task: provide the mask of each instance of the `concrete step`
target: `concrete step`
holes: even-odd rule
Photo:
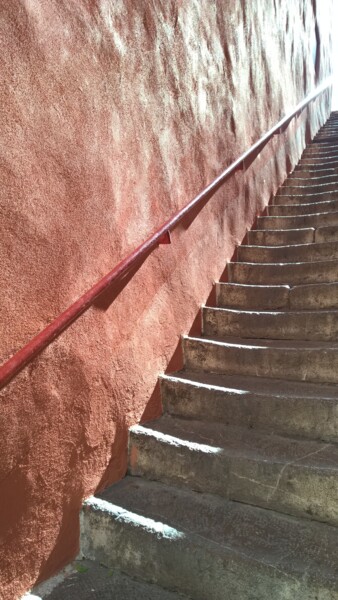
[[[336,529],[328,525],[292,517],[226,500],[204,493],[197,493],[152,481],[128,477],[124,481],[108,488],[100,498],[89,498],[82,512],[82,549],[88,555],[109,567],[117,564],[125,571],[161,586],[183,591],[195,600],[222,600],[226,597],[241,600],[281,600],[301,598],[308,600],[333,600],[338,592],[338,576],[336,559],[338,548]]]
[[[326,192],[330,192],[334,193],[338,198],[338,182],[320,184],[316,185],[301,185],[301,179],[300,184],[294,185],[288,185],[284,183],[279,189],[277,194],[273,200],[272,204],[278,204],[282,203],[279,198],[279,196],[294,196],[292,195],[300,196],[304,196],[316,194],[321,194]],[[319,195],[319,201],[324,200],[331,200],[331,197],[327,198],[323,198]]]
[[[328,193],[322,193],[324,194],[295,195],[291,196],[283,195],[278,196],[279,203],[267,206],[268,216],[292,216],[314,214],[325,212],[338,212],[338,194],[335,195],[337,199],[333,200],[324,200],[324,196],[327,197]]]
[[[323,130],[318,133],[313,139],[314,143],[319,142],[323,142],[328,143],[326,142],[334,143],[338,142],[338,135],[336,131],[328,130]]]
[[[329,283],[338,282],[338,260],[327,260],[329,261],[277,263],[258,263],[230,262],[228,265],[228,273],[229,281],[233,283],[242,283],[270,285],[301,285],[315,283]]]
[[[276,246],[241,245],[237,248],[237,260],[240,262],[274,263],[303,262],[327,260],[331,260],[338,259],[338,242],[329,242],[325,243],[316,243],[295,245]]]
[[[189,370],[219,373],[230,375],[243,375],[299,381],[305,381],[323,383],[338,383],[338,342],[323,342],[245,339],[237,338],[230,338],[182,337],[185,364],[185,368]]]
[[[297,229],[314,227],[315,228],[334,225],[338,226],[338,212],[321,212],[320,214],[312,213],[312,214],[293,216],[263,216],[257,218],[257,229]]]
[[[296,245],[316,242],[320,243],[333,242],[338,241],[338,226],[328,226],[318,227],[317,229],[308,227],[299,229],[260,229],[249,231],[247,235],[249,245],[253,245],[282,246],[296,244]]]
[[[310,176],[303,177],[304,172],[298,171],[289,175],[282,186],[297,186],[308,187],[310,188],[315,185],[332,184],[338,184],[338,174],[333,173],[328,175]]]
[[[331,242],[338,241],[338,226],[331,226],[321,227],[317,229],[316,228],[314,239],[315,237],[315,241],[320,243],[325,242]]]
[[[115,569],[105,567],[97,562],[89,560],[79,560],[74,563],[72,570],[66,578],[55,587],[50,594],[40,596],[41,600],[138,600],[142,599],[151,600],[189,600],[189,597],[180,593],[169,591],[159,587],[155,584],[135,579]]]
[[[310,145],[310,147],[315,144],[324,144],[322,145],[330,144],[335,145],[335,138],[338,138],[338,132],[336,127],[330,127],[324,129],[317,134],[314,138]]]
[[[214,307],[203,307],[202,311],[203,323],[203,334],[209,337],[217,336],[256,339],[299,340],[338,341],[338,310],[292,311],[262,311],[244,310]]]
[[[321,385],[304,382],[288,382],[284,380],[242,376],[229,376],[182,371],[171,375],[162,375],[161,380],[161,396],[164,409],[169,415],[194,420],[221,423],[231,426],[263,430],[273,433],[338,442],[338,400],[336,385]]]
[[[330,176],[338,176],[338,169],[331,167],[330,168],[319,166],[321,167],[313,167],[297,165],[291,175],[298,178],[304,178],[309,180],[313,178],[325,177]]]
[[[338,158],[329,158],[331,157],[324,158],[324,157],[319,160],[312,157],[308,157],[310,158],[301,158],[298,164],[301,166],[313,166],[316,168],[328,168],[326,167],[337,168],[338,166]]]
[[[327,145],[314,145],[316,146],[311,146],[304,150],[303,155],[302,153],[302,158],[313,158],[318,159],[330,157],[333,158],[338,159],[338,146],[334,145],[335,146]]]
[[[290,287],[287,285],[276,286],[252,285],[248,285],[229,283],[216,283],[216,300],[217,306],[230,308],[265,309],[271,310],[281,308],[288,307]]]
[[[319,309],[338,308],[338,283],[333,283],[298,285],[293,287],[286,285],[252,285],[228,283],[216,283],[217,306],[228,308],[237,308],[263,310],[286,309],[304,310]]]
[[[232,500],[288,514],[338,525],[338,446],[332,443],[287,437],[214,423],[175,418],[165,415],[158,420],[143,426],[132,427],[130,431],[130,474],[171,485],[186,487],[198,492],[207,492]]]
[[[286,229],[276,230],[262,229],[250,230],[247,234],[248,244],[253,245],[268,245],[266,246],[281,245],[302,244],[313,243],[315,240],[315,228],[303,228],[301,229]]]

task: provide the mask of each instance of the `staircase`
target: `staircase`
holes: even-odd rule
[[[247,243],[238,248],[236,261],[228,264],[228,283],[217,283],[217,307],[203,307],[203,336],[182,338],[185,370],[160,377],[164,414],[158,421],[131,428],[129,476],[86,503],[82,514],[82,551],[86,558],[125,573],[139,581],[138,595],[125,595],[120,598],[190,598],[194,600],[338,600],[338,193],[338,113],[334,113],[304,152],[301,161],[247,237]]]

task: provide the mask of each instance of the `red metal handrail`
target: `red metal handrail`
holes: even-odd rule
[[[0,367],[0,389],[10,382],[19,372],[87,310],[91,307],[101,294],[107,290],[114,283],[119,282],[126,276],[143,260],[160,244],[170,242],[170,234],[177,226],[191,211],[209,200],[230,175],[239,169],[244,168],[247,161],[256,157],[259,150],[277,133],[283,132],[292,119],[297,115],[312,101],[332,85],[332,75],[319,86],[245,152],[229,166],[210,184],[184,207],[168,220],[161,227],[124,259],[109,273],[99,281],[44,329]]]

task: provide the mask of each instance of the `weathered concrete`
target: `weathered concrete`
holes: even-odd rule
[[[225,426],[226,425],[163,416],[162,418],[146,426],[134,426],[130,433],[130,474],[172,485],[187,487],[200,492],[204,491],[249,504],[338,525],[338,447],[334,444],[316,441],[291,439],[245,429]]]
[[[324,284],[318,284],[301,286],[297,286],[290,289],[289,296],[289,306],[294,309],[309,309],[338,308],[338,283]]]
[[[294,311],[289,310],[283,311],[266,311],[241,310],[237,309],[204,307],[202,313],[202,323],[203,333],[207,336],[235,337],[264,339],[338,341],[338,310]]]
[[[307,227],[309,228],[296,229],[262,230],[264,229],[250,230],[247,235],[249,245],[250,244],[265,245],[270,246],[274,245],[303,244],[311,243],[315,241],[315,231],[314,227]]]
[[[287,306],[289,294],[289,286],[260,286],[239,284],[227,283],[216,283],[216,305],[223,307],[236,308],[275,309]]]
[[[319,260],[315,262],[292,262],[288,263],[284,262],[276,263],[255,263],[233,262],[229,263],[228,267],[229,275],[229,281],[235,283],[264,284],[290,284],[288,285],[319,283],[328,283],[338,281],[338,260],[331,260],[321,261]]]
[[[338,190],[338,172],[336,175],[335,171],[325,176],[321,176],[309,175],[311,174],[306,175],[306,172],[298,171],[290,175],[284,182],[283,186],[281,186],[280,191],[285,186],[302,186],[310,188],[314,186],[333,183],[337,185]],[[276,197],[271,201],[276,204]],[[304,174],[306,176],[300,176]]]
[[[258,217],[257,222],[257,229],[287,229],[310,228],[312,227],[317,228],[329,225],[338,225],[338,212],[323,212],[319,214],[311,214],[295,216],[282,216],[278,217],[270,216],[266,216]]]
[[[269,310],[286,308],[307,310],[312,309],[338,308],[338,283],[310,284],[294,286],[282,285],[272,285],[268,286],[260,285],[230,284],[223,283],[217,285],[217,305],[221,307],[235,308],[260,309],[265,309]]]
[[[114,569],[109,569],[96,562],[88,560],[81,560],[73,564],[73,572],[49,594],[42,597],[41,600],[189,600],[188,597],[182,594],[168,591],[161,588],[155,584],[134,579]]]
[[[281,194],[278,198],[282,201],[276,205],[267,206],[267,214],[270,216],[286,216],[305,215],[331,211],[333,212],[338,210],[338,205],[337,192],[330,192],[332,198],[328,197],[328,193],[322,193],[321,195],[313,194],[302,196],[298,194],[288,195]]]
[[[218,373],[255,376],[328,383],[338,383],[338,342],[311,342],[275,340],[263,340],[230,338],[225,340],[206,338],[184,337],[183,342],[185,365],[188,369],[207,371]]]
[[[313,177],[317,179],[325,177],[333,177],[331,176],[337,177],[338,173],[338,169],[332,168],[325,168],[321,167],[315,168],[308,168],[297,166],[293,172],[292,175],[293,178],[301,178],[308,179]]]
[[[134,478],[128,478],[105,492],[102,499],[90,499],[82,514],[82,547],[86,553],[109,565],[119,564],[149,581],[153,580],[156,564],[156,578],[164,587],[177,587],[197,600],[224,600],[224,595],[243,600],[261,600],[265,597],[280,600],[302,597],[308,600],[335,600],[338,592],[336,555],[338,550],[336,530],[330,526],[296,519],[256,508],[233,503],[204,493],[200,494]]]
[[[336,386],[283,380],[231,375],[227,376],[208,373],[200,373],[183,371],[172,375],[162,375],[161,380],[161,395],[165,412],[171,415],[195,420],[222,423],[230,427],[246,427],[250,429],[266,430],[272,433],[291,435],[337,442],[338,438],[338,402]]]
[[[334,157],[321,157],[319,160],[312,157],[308,157],[310,158],[304,158],[300,159],[299,164],[299,166],[310,166],[308,167],[314,166],[317,168],[324,168],[328,167],[337,168],[338,166],[338,159]]]
[[[307,181],[297,180],[288,179],[286,183],[280,188],[272,203],[269,207],[278,204],[284,204],[283,198],[289,197],[288,204],[293,204],[297,202],[297,198],[293,199],[293,195],[303,195],[320,193],[330,191],[338,194],[338,178],[335,178],[335,181],[322,182],[314,185]]]
[[[318,228],[315,232],[314,241],[317,242],[331,242],[338,241],[338,226],[325,226],[327,227],[322,227]]]
[[[271,246],[243,245],[238,248],[237,255],[237,260],[245,262],[265,262],[269,263],[292,262],[303,262],[327,260],[331,260],[338,259],[338,241],[333,242],[300,244],[281,246]]]

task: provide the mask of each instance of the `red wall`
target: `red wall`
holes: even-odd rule
[[[330,71],[328,30],[331,2],[320,2],[316,40],[314,2],[296,0],[292,2],[201,0],[1,0],[0,5],[1,72],[5,83],[0,89],[1,122],[0,203],[2,233],[0,240],[1,323],[0,360],[5,361],[196,193],[320,82]],[[7,600],[17,597],[40,579],[48,577],[73,557],[78,547],[78,511],[84,497],[123,476],[126,468],[127,429],[131,424],[157,416],[161,410],[156,388],[157,376],[169,366],[182,333],[187,333],[243,234],[297,160],[308,137],[325,121],[329,111],[329,94],[325,95],[290,128],[290,133],[272,141],[245,175],[233,177],[188,227],[177,228],[171,245],[158,248],[115,300],[112,296],[88,312],[1,392],[0,488],[0,597]]]

